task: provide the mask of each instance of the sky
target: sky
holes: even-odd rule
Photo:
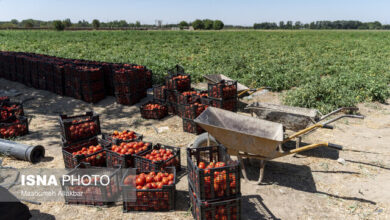
[[[21,20],[30,18],[40,20],[52,20],[69,18],[74,22],[84,19],[91,22],[94,18],[104,22],[115,20],[124,20],[131,22],[139,21],[144,24],[154,24],[156,20],[162,20],[163,24],[172,23],[177,23],[183,20],[188,21],[192,21],[196,19],[220,19],[226,24],[250,26],[258,22],[276,22],[289,20],[294,21],[308,22],[320,20],[345,20],[378,21],[385,24],[390,24],[390,0],[384,0],[289,0],[239,0],[235,1],[231,0],[0,0],[0,21],[5,21],[13,19]]]

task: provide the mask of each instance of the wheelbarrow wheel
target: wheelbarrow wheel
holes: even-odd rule
[[[193,148],[205,147],[208,146],[216,145],[220,144],[215,140],[215,138],[210,135],[206,132],[207,133],[202,133],[202,134],[197,136],[196,140],[193,142],[192,147]]]

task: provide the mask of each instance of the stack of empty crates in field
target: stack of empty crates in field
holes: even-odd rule
[[[0,52],[0,77],[10,80],[25,84],[27,86],[49,91],[57,94],[76,98],[91,103],[95,103],[103,99],[107,96],[116,96],[119,103],[129,105],[135,104],[145,97],[147,89],[152,87],[152,71],[143,66],[132,64],[122,64],[73,59],[68,59],[32,53],[10,52]],[[115,75],[121,75],[123,69],[127,73],[131,72],[125,81],[114,83]],[[122,92],[125,86],[131,92]]]

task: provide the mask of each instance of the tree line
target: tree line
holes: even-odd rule
[[[372,30],[379,29],[390,29],[390,25],[386,25],[382,24],[378,21],[370,22],[364,22],[353,20],[339,20],[335,21],[319,21],[308,23],[303,23],[299,21],[294,22],[290,21],[285,22],[280,20],[279,24],[273,22],[269,22],[255,23],[253,26],[254,29],[374,29]]]

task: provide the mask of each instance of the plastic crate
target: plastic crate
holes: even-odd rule
[[[205,98],[201,98],[201,103],[209,106],[219,108],[230,111],[235,112],[237,111],[238,105],[238,100],[237,98],[223,99]]]
[[[146,88],[152,88],[153,86],[153,74],[152,70],[146,69],[145,73],[146,85],[145,83]]]
[[[166,92],[167,88],[165,85],[159,85],[157,86],[153,86],[153,96],[155,100],[166,101],[167,96]]]
[[[167,109],[169,114],[173,114],[173,115],[177,114],[178,108],[176,103],[173,103],[167,102],[166,107],[167,105]]]
[[[240,169],[239,162],[231,160],[224,147],[222,146],[208,146],[210,147],[192,148],[187,148],[187,158],[188,180],[189,184],[194,190],[198,200],[203,201],[209,201],[235,198],[241,196],[240,185]],[[217,168],[203,169],[197,168],[200,162],[206,163],[206,165],[211,162],[215,163],[220,162],[224,162],[226,166]]]
[[[159,144],[157,144],[152,147],[152,149],[142,153],[135,155],[135,167],[141,171],[156,171],[156,172],[164,170],[167,167],[175,167],[175,168],[177,172],[181,170],[180,148],[179,147],[175,147]],[[142,157],[150,153],[154,150],[159,150],[161,149],[168,149],[172,151],[173,155],[173,156],[164,161],[153,161],[149,159]]]
[[[174,180],[172,185],[165,185],[160,189],[144,189],[146,190],[139,189],[135,189],[135,185],[127,186],[129,185],[124,185],[124,181],[127,176],[129,171],[126,172],[122,179],[121,183],[123,202],[123,212],[140,211],[169,211],[174,210],[175,206],[175,201],[176,181],[175,183],[176,176],[176,172],[174,167],[166,168],[164,172],[166,172],[170,174],[174,174]],[[136,190],[136,202],[132,202],[131,198],[134,194],[134,190]],[[137,175],[141,173],[138,169],[137,171]]]
[[[183,118],[183,131],[188,133],[197,134],[197,135],[205,132],[202,128],[195,123],[194,120],[190,119]]]
[[[208,96],[214,98],[221,98],[225,99],[228,98],[232,98],[237,97],[237,81],[223,80],[221,82],[213,84],[208,83]]]
[[[65,95],[64,88],[64,64],[60,63],[56,63],[58,64],[54,65],[54,85],[54,92],[57,94],[62,96]]]
[[[107,151],[107,167],[113,167],[120,166],[123,168],[133,168],[134,166],[134,155],[136,154],[120,154],[111,150],[111,148],[108,148]],[[148,142],[143,142],[149,144],[149,146],[145,151],[137,152],[140,154],[151,149],[152,145],[152,143]]]
[[[115,93],[115,95],[117,103],[124,105],[133,105],[139,102],[140,101],[140,97],[136,94],[125,94]]]
[[[166,105],[159,102],[153,101],[151,101],[146,103],[140,107],[141,117],[147,119],[154,119],[158,120],[163,118],[167,116],[168,114],[168,109]],[[147,109],[148,104],[149,105],[159,105],[157,106],[158,108],[156,109]]]
[[[172,67],[174,68],[168,70],[168,74],[171,75],[185,74],[185,71],[183,67],[179,65],[175,65],[175,67]]]
[[[1,105],[5,102],[9,102],[10,100],[8,96],[1,96],[0,99],[0,105]]]
[[[197,101],[199,101],[199,97],[197,95],[197,91],[193,90],[189,90],[189,91],[180,92],[176,92],[176,99],[178,104],[189,104],[193,103]]]
[[[1,104],[0,109],[0,122],[2,121],[6,121],[10,118],[14,118],[16,116],[24,116],[24,113],[23,104],[18,102],[3,101]]]
[[[171,75],[166,77],[166,85],[169,90],[186,91],[190,90],[191,88],[191,79],[190,75],[182,74],[178,74],[176,75]],[[178,78],[181,77],[183,78]]]
[[[241,214],[242,214],[241,209],[241,197],[227,200],[222,200],[211,202],[203,202],[198,200],[196,195],[191,187],[189,185],[189,192],[191,211],[193,216],[195,220],[215,220],[219,219],[234,220],[238,220],[242,219]]]
[[[5,123],[0,123],[0,138],[12,138],[25,135],[28,134],[29,130],[28,129],[28,120],[27,118],[22,116],[18,116],[14,121]]]
[[[178,105],[178,116],[184,118],[190,119],[194,119],[200,115],[203,111],[207,109],[208,106],[200,103],[193,103],[195,104],[190,104]]]
[[[83,99],[85,102],[92,103],[96,103],[102,100],[106,97],[105,95],[105,91],[104,89],[98,92],[93,92],[83,91],[82,96],[83,94]]]
[[[172,103],[177,103],[177,98],[176,91],[174,90],[168,90],[167,88],[166,93],[166,101]]]
[[[135,69],[129,69],[131,68],[124,69],[126,68],[122,68],[114,71],[114,75],[113,80],[114,84],[117,83],[130,83],[136,81],[139,75]]]
[[[81,115],[70,116],[66,115],[60,115],[59,120],[62,135],[66,141],[77,141],[96,136],[96,135],[101,134],[99,115],[98,115],[91,111],[92,112],[86,112],[85,114]],[[85,126],[85,128],[82,127]]]
[[[96,137],[94,137],[89,139],[78,142],[72,143],[71,144],[63,143],[62,154],[63,152],[63,157],[65,168],[73,168],[77,167],[80,163],[84,162],[89,163],[93,166],[100,167],[106,167],[106,153],[105,149],[109,148],[111,145],[111,143],[105,140],[99,139]],[[78,151],[82,149],[83,147],[87,148],[91,146],[96,146],[101,145],[103,149],[97,152],[86,155],[73,155],[73,153]]]
[[[114,83],[114,92],[118,94],[137,94],[137,82],[139,81],[134,80],[133,82],[125,83]]]
[[[60,181],[65,183],[61,185],[63,192],[75,192],[71,195],[64,193],[65,204],[77,205],[98,206],[107,206],[114,205],[116,201],[117,201],[121,194],[120,187],[121,176],[121,172],[120,168],[118,168],[108,175],[110,180],[110,185],[102,185],[99,181],[95,184],[83,185],[82,183],[74,182],[73,183],[66,181]],[[95,167],[88,166],[84,168],[90,168],[90,171],[89,175],[107,175],[107,171],[101,170],[101,171]],[[85,174],[81,169],[73,169],[66,175],[72,176],[76,179]]]
[[[129,143],[127,142],[142,141],[143,139],[143,135],[138,133],[134,132],[135,138],[130,140],[126,140],[115,138],[114,139],[110,133],[110,135],[108,134],[103,134],[103,139],[104,139],[110,142],[114,145],[117,145],[123,142]],[[127,132],[131,132],[133,131],[127,130]]]

